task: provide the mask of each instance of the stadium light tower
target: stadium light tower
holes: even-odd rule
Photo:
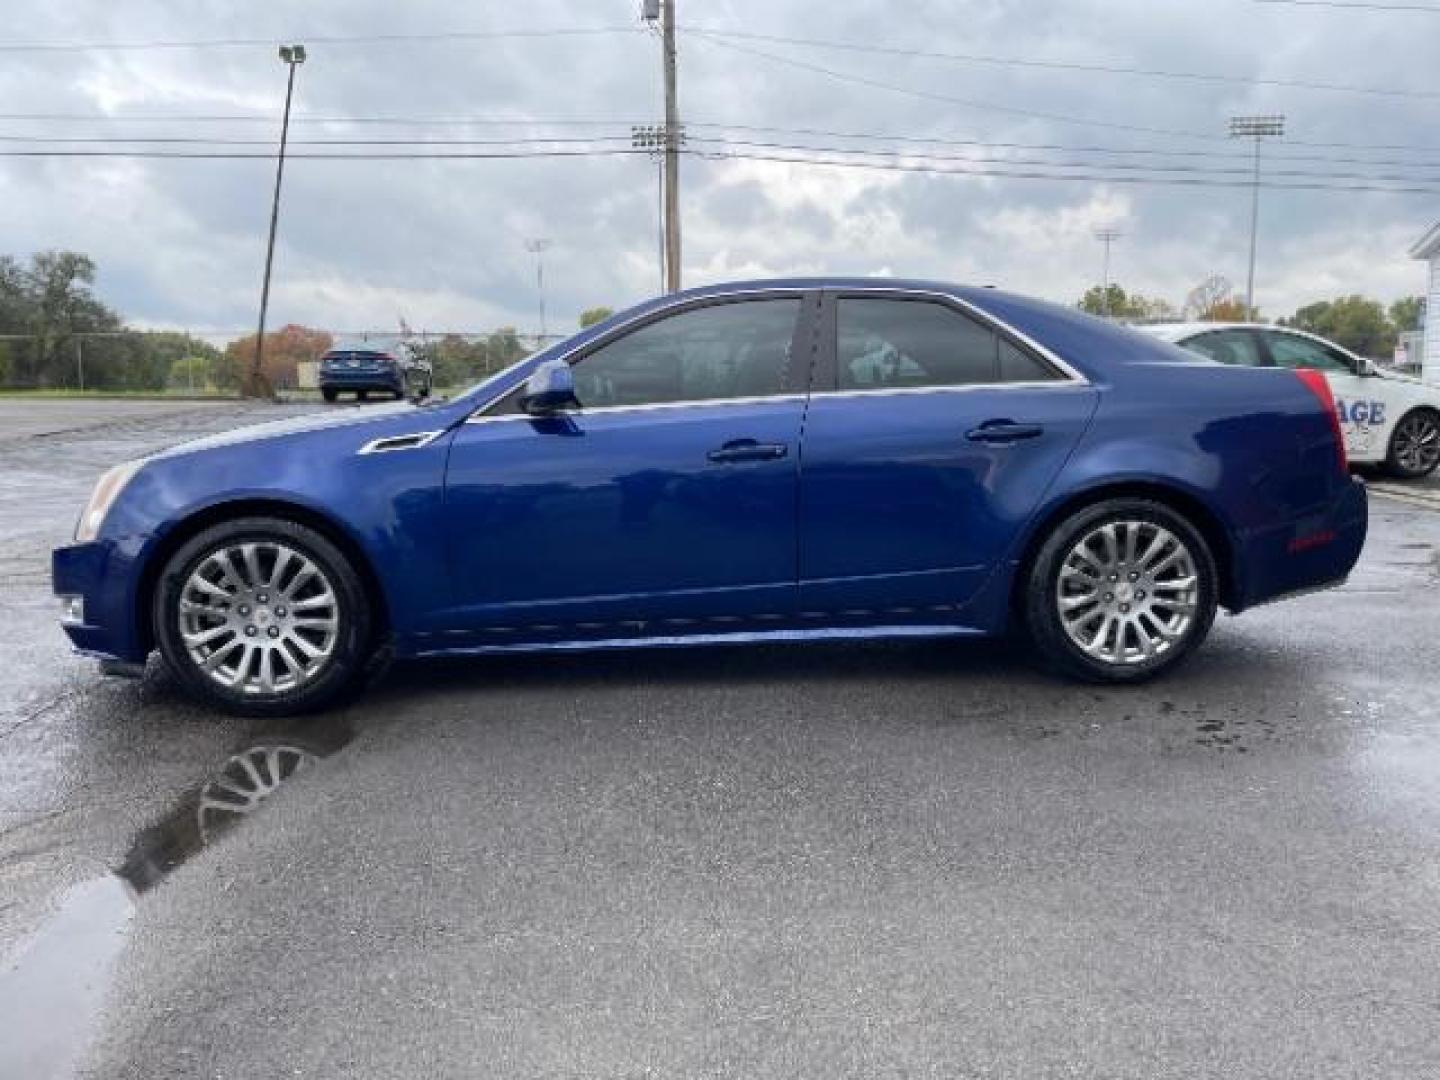
[[[1102,242],[1104,251],[1102,267],[1102,313],[1105,318],[1109,318],[1111,314],[1109,292],[1111,244],[1123,235],[1121,231],[1112,227],[1106,227],[1095,230],[1095,237]]]
[[[1281,115],[1264,115],[1260,116],[1235,116],[1230,119],[1230,137],[1235,138],[1252,138],[1254,145],[1254,170],[1252,186],[1251,227],[1246,293],[1246,317],[1253,320],[1255,316],[1254,297],[1254,283],[1258,227],[1259,195],[1261,179],[1261,143],[1266,138],[1284,136],[1285,117]]]
[[[270,221],[261,297],[256,346],[251,370],[244,389],[245,397],[273,397],[273,391],[263,373],[263,345],[280,199],[296,68],[307,60],[304,45],[294,44],[279,47],[279,59],[288,66],[287,86],[277,164],[277,169]]]

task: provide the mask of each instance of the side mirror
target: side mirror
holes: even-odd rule
[[[529,377],[519,403],[524,412],[537,416],[550,416],[580,405],[576,396],[573,373],[568,363],[563,360],[553,360],[540,365]]]

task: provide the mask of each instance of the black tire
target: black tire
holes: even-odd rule
[[[1020,610],[1029,638],[1045,663],[1065,675],[1091,682],[1136,683],[1177,667],[1206,637],[1214,620],[1218,599],[1218,573],[1212,551],[1200,531],[1185,517],[1161,502],[1140,498],[1114,498],[1081,508],[1055,526],[1022,572]],[[1159,537],[1155,527],[1166,530],[1184,547],[1194,571],[1194,610],[1179,637],[1154,646],[1157,635],[1146,635],[1157,652],[1152,656],[1130,657],[1131,644],[1138,653],[1142,633],[1153,624],[1158,629],[1159,616],[1150,615],[1143,626],[1137,614],[1128,630],[1122,621],[1112,639],[1114,658],[1104,660],[1087,652],[1069,635],[1059,609],[1062,595],[1061,572],[1077,545],[1108,525],[1120,526],[1133,522],[1141,536]],[[1083,608],[1085,615],[1107,604],[1112,615],[1120,604],[1114,593],[1106,593],[1104,581],[1098,578],[1096,608]],[[1122,595],[1138,606],[1146,594]],[[1122,580],[1116,588],[1137,588]],[[1149,602],[1154,605],[1159,596],[1152,594]],[[1162,614],[1168,609],[1163,605],[1155,605]],[[1152,569],[1163,560],[1151,560]]]
[[[335,703],[358,687],[375,645],[371,605],[359,575],[346,556],[322,534],[306,526],[276,518],[252,517],[221,523],[202,532],[181,546],[166,562],[155,589],[151,612],[155,637],[163,660],[187,693],[226,712],[251,716],[286,716],[316,711]],[[305,680],[292,687],[267,693],[227,687],[202,670],[181,636],[180,602],[188,581],[202,563],[218,552],[246,543],[281,544],[307,559],[319,570],[334,596],[335,637],[327,659]]]
[[[1440,414],[1432,409],[1421,407],[1410,411],[1401,417],[1392,431],[1385,461],[1385,469],[1390,475],[1400,479],[1418,479],[1433,473],[1440,464]],[[1419,446],[1414,443],[1415,438],[1425,440]]]
[[[368,392],[364,390],[356,391],[357,402],[365,402],[368,398]]]
[[[333,388],[323,388],[321,392],[323,400],[328,403],[332,403],[336,401],[339,393]]]

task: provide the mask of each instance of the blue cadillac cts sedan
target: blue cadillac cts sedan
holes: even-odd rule
[[[920,282],[839,279],[758,281],[695,289],[641,304],[554,346],[445,403],[401,404],[243,429],[117,466],[99,480],[71,544],[53,553],[53,583],[69,638],[112,673],[134,673],[155,649],[189,691],[229,711],[271,714],[318,708],[353,687],[375,657],[846,638],[994,635],[1018,627],[1047,665],[1078,678],[1130,683],[1172,668],[1204,640],[1215,614],[1342,582],[1358,558],[1368,528],[1365,489],[1350,478],[1326,382],[1307,371],[1231,368],[1072,310],[996,290]]]

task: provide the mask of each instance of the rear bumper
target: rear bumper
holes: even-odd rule
[[[124,546],[107,540],[60,547],[52,552],[52,590],[57,597],[79,597],[83,603],[83,615],[79,622],[63,622],[62,628],[78,652],[101,660],[133,664],[145,662],[149,649],[140,639],[135,610],[135,571],[137,564]]]
[[[1252,532],[1241,541],[1238,561],[1237,602],[1231,610],[1237,611],[1296,595],[1342,584],[1358,560],[1368,532],[1368,496],[1363,482],[1348,478],[1329,505],[1280,526]]]
[[[386,390],[403,393],[404,385],[403,376],[398,372],[373,371],[342,371],[326,372],[322,370],[318,380],[320,388],[341,391],[368,390]]]

